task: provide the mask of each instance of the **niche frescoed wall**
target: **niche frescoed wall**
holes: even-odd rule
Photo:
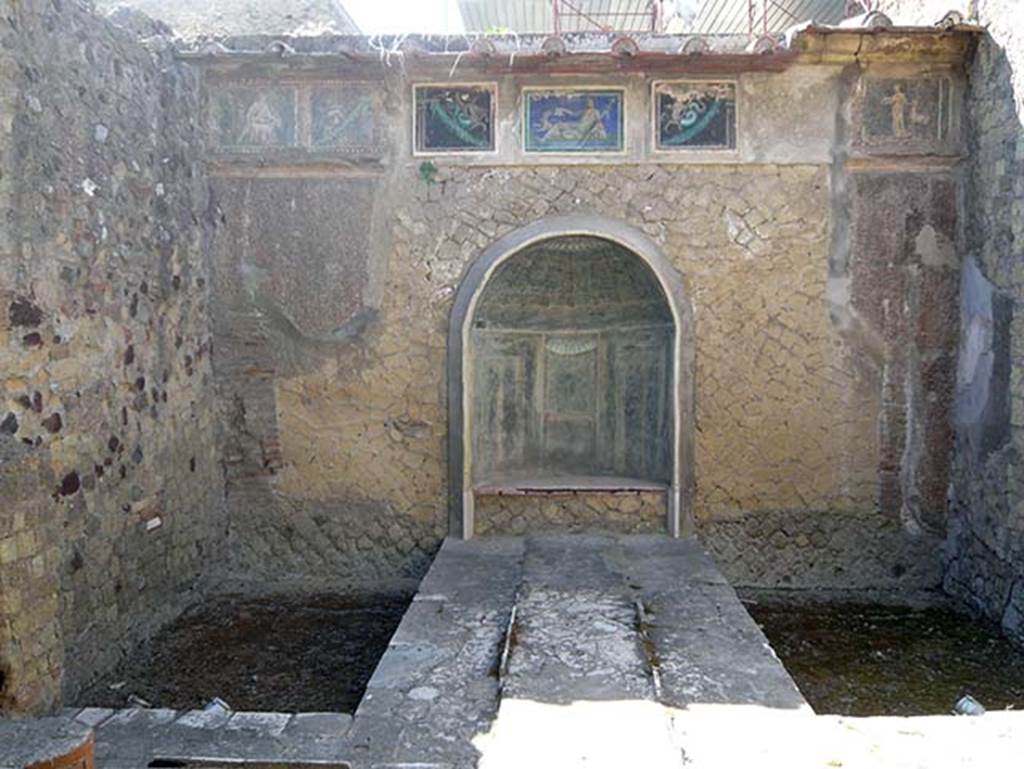
[[[616,477],[671,482],[671,391],[673,335],[673,318],[656,277],[640,258],[618,245],[593,236],[573,236],[546,239],[511,258],[496,271],[481,297],[473,323],[474,369],[474,482],[499,483],[556,477]]]

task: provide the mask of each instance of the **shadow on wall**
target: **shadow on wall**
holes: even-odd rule
[[[1021,361],[1013,359],[1013,340],[1024,332],[1024,319],[1014,310],[1024,288],[1019,265],[1024,244],[1024,132],[1014,87],[1014,57],[1024,60],[1024,52],[1005,48],[989,33],[979,43],[970,74],[968,105],[970,167],[965,193],[966,244],[961,286],[961,330],[955,413],[956,443],[952,475],[951,506],[944,586],[947,592],[966,603],[972,610],[1000,622],[1006,634],[1024,643],[1024,515],[1020,510],[1024,490],[1018,482],[1022,433],[1013,426],[1013,402],[1024,390],[1019,377]]]

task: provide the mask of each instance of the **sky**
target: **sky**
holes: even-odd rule
[[[380,34],[413,32],[418,33],[458,33],[464,31],[456,0],[343,0],[343,5],[364,34]]]

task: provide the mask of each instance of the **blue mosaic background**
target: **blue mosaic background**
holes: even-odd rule
[[[525,150],[531,152],[615,152],[624,150],[623,92],[618,90],[610,91],[583,90],[579,91],[560,91],[526,92],[525,97]]]

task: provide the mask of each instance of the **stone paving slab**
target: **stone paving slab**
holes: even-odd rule
[[[631,535],[616,537],[615,548],[607,548],[605,556],[627,582],[636,589],[656,590],[685,589],[701,584],[728,586],[728,582],[715,563],[696,538],[675,539],[662,535]]]
[[[512,537],[470,541],[446,540],[369,683],[348,736],[348,756],[356,767],[417,766],[475,766],[478,755],[472,740],[488,728],[496,713],[499,693],[497,666],[521,574],[523,542]]]
[[[732,703],[810,713],[803,698],[732,589],[696,541],[644,536],[589,535],[526,538],[522,588],[516,606],[516,642],[512,649],[499,712],[489,734],[478,742],[481,768],[635,766],[656,769],[684,766],[686,753],[677,717],[680,708],[699,703]]]
[[[649,626],[648,632],[658,656],[662,704],[682,708],[692,704],[754,705],[758,707],[811,710],[795,683],[776,656],[760,629],[742,606],[732,588],[725,586],[699,586],[687,590],[684,597],[677,591],[644,592],[641,599],[647,611]]]
[[[415,600],[428,600],[439,596],[454,599],[464,595],[473,595],[482,592],[513,590],[521,581],[521,563],[525,548],[525,541],[519,537],[489,537],[470,540],[446,539],[431,567],[421,583]]]
[[[660,686],[659,701],[674,708],[693,704],[727,704],[810,710],[805,699],[775,654],[761,630],[697,540],[629,537],[618,540],[618,550],[611,555],[644,611],[645,632],[656,655]]]
[[[379,665],[355,717],[347,757],[358,767],[411,766],[484,767],[585,764],[596,756],[617,757],[621,765],[681,766],[682,753],[672,708],[700,702],[737,702],[799,710],[807,705],[721,573],[695,540],[674,540],[664,536],[577,534],[446,541]]]
[[[578,700],[654,700],[651,676],[637,636],[637,613],[631,590],[610,564],[605,554],[617,544],[612,536],[581,535],[528,538],[523,569],[523,583],[516,602],[517,614],[507,673],[503,677],[503,699],[527,699],[561,705]]]
[[[70,722],[95,732],[96,765],[100,769],[142,769],[155,760],[180,760],[189,766],[214,765],[240,761],[255,762],[270,766],[281,766],[284,762],[296,767],[309,765],[344,767],[349,765],[342,758],[345,735],[351,724],[351,715],[340,713],[307,713],[301,714],[256,712],[186,711],[139,708],[116,710],[101,708],[65,709],[65,718]]]
[[[49,761],[88,751],[93,737],[89,727],[66,718],[44,718],[35,720],[17,721],[0,719],[0,769],[22,769],[34,765],[46,765]]]

